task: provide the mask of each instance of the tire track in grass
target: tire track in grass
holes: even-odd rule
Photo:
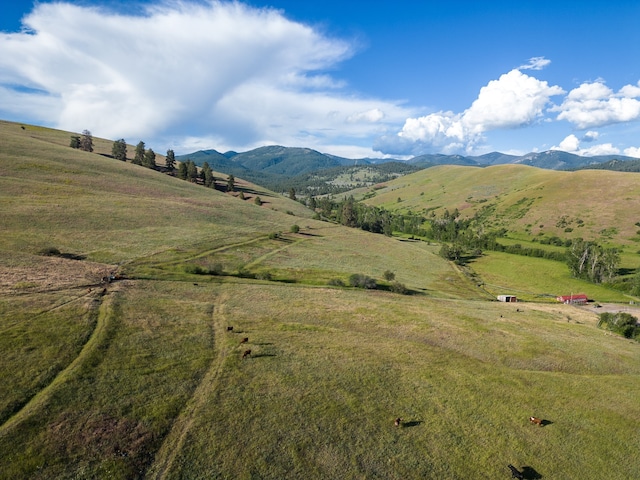
[[[224,319],[224,313],[227,294],[223,293],[215,306],[211,321],[213,322],[215,356],[211,363],[209,368],[187,404],[173,424],[169,432],[157,452],[153,463],[145,476],[147,478],[160,480],[170,477],[174,463],[178,455],[182,450],[197,413],[203,406],[208,399],[211,392],[216,390],[225,360],[230,353],[231,347],[225,340],[224,334],[226,330]]]
[[[70,362],[68,366],[57,374],[50,383],[33,396],[24,406],[5,421],[0,427],[0,437],[6,436],[22,422],[31,416],[37,414],[38,410],[48,403],[56,391],[57,387],[62,385],[80,371],[86,361],[90,360],[92,356],[102,345],[110,340],[113,323],[113,311],[117,301],[117,289],[114,289],[109,297],[103,297],[101,302],[97,321],[93,332],[76,358]]]
[[[194,255],[188,256],[177,260],[156,262],[153,262],[143,265],[151,267],[157,267],[175,265],[205,257],[215,253],[221,252],[235,248],[261,242],[267,239],[267,236],[259,236],[261,237],[254,238],[244,241],[224,245],[198,253]],[[130,265],[136,266],[134,262],[130,262]]]
[[[283,251],[299,244],[303,242],[308,241],[308,239],[297,239],[278,248],[276,248],[244,265],[244,268],[249,268],[254,267],[265,261],[267,259]]]

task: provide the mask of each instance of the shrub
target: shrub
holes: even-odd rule
[[[204,268],[198,265],[190,264],[188,264],[183,267],[185,272],[186,273],[190,274],[203,275],[208,273]]]
[[[280,235],[276,232],[272,232],[268,234],[268,238],[272,240],[274,239],[278,239]]]
[[[399,282],[393,282],[390,286],[390,290],[394,293],[402,294],[404,295],[408,295],[409,293],[409,289],[403,284]]]
[[[386,270],[383,275],[384,279],[388,281],[393,281],[395,278],[395,273],[389,270]]]
[[[269,272],[260,272],[255,275],[256,280],[257,279],[260,280],[264,280],[271,281],[272,279],[273,278],[271,273]]]
[[[43,249],[39,252],[40,255],[45,256],[59,256],[61,253],[59,249],[55,247],[51,246],[50,246]]]
[[[223,268],[222,264],[218,263],[214,263],[209,269],[209,273],[212,275],[222,275],[223,273]]]
[[[334,279],[329,280],[328,285],[333,286],[335,286],[344,287],[345,285],[344,281],[336,278]]]
[[[297,225],[295,224],[291,226],[290,231],[292,233],[299,233],[300,229],[301,228]]]
[[[621,312],[615,313],[609,313],[607,312],[599,315],[600,318],[598,323],[598,327],[606,329],[622,335],[627,338],[631,338],[640,339],[640,328],[638,325],[638,319],[630,314]]]
[[[376,289],[377,285],[376,280],[363,274],[352,274],[349,278],[349,285],[353,287],[369,289]]]

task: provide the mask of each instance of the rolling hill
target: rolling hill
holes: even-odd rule
[[[461,479],[507,478],[509,463],[525,471],[528,478],[632,478],[637,471],[640,380],[637,343],[598,330],[594,311],[548,302],[502,303],[438,254],[439,245],[377,235],[313,219],[313,211],[238,177],[245,199],[108,157],[112,142],[96,138],[94,154],[68,148],[70,133],[0,121],[0,382],[0,479],[99,478],[256,478],[269,479],[414,478]],[[490,170],[473,167],[436,167],[439,177],[424,178],[439,202],[456,197],[446,175],[458,176],[474,198],[490,198],[494,191],[473,189],[472,174]],[[505,196],[516,195],[507,184],[524,175],[520,188],[543,176],[538,169],[510,165],[519,175],[496,169]],[[367,275],[377,282],[376,290],[348,287],[353,274]],[[394,294],[387,279],[389,271],[409,289],[409,295]],[[557,277],[563,288],[582,288],[580,281]],[[531,414],[546,419],[544,428],[529,424]],[[388,183],[422,179],[422,171]],[[252,199],[257,195],[266,200],[259,206]]]
[[[233,152],[221,153],[214,150],[206,150],[178,156],[178,160],[184,161],[188,159],[200,166],[207,162],[211,168],[227,175],[232,174],[249,180],[273,191],[286,192],[293,188],[302,196],[330,193],[339,193],[362,186],[362,182],[345,183],[345,176],[355,177],[374,176],[380,182],[418,170],[440,165],[489,166],[508,164],[519,164],[554,170],[571,170],[593,168],[627,171],[635,171],[638,160],[630,157],[608,155],[587,157],[556,150],[517,156],[494,152],[479,156],[428,154],[417,156],[405,161],[391,158],[379,159],[366,158],[354,160],[321,153],[311,149],[276,146],[268,146],[241,153]]]
[[[482,214],[487,226],[530,237],[545,236],[558,236],[562,238],[582,238],[635,247],[640,242],[639,229],[640,216],[635,213],[640,211],[640,182],[637,174],[595,170],[583,170],[572,172],[548,170],[522,165],[509,164],[482,168],[462,166],[440,166],[424,170],[378,185],[357,191],[356,195],[372,205],[382,206],[390,210],[442,213],[446,209],[458,209],[464,217]]]

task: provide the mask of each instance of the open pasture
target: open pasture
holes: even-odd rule
[[[0,479],[152,478],[163,479],[199,478],[268,479],[309,478],[470,479],[509,478],[508,463],[527,470],[529,479],[628,479],[637,474],[640,418],[640,351],[637,343],[598,330],[595,313],[553,303],[499,303],[437,254],[438,247],[422,242],[389,238],[314,220],[302,205],[265,191],[266,207],[109,158],[68,149],[68,133],[44,130],[36,136],[14,124],[0,123],[0,338],[0,379],[5,387],[0,394]],[[346,280],[354,272],[377,279],[380,290],[326,286],[330,279]],[[491,254],[473,263],[487,283],[507,267]],[[537,259],[509,256],[521,278],[534,277],[548,265],[527,263]],[[381,278],[389,271],[410,290],[410,295],[393,294]],[[503,275],[512,289],[520,285],[517,274]],[[39,252],[53,246],[60,254],[47,258]],[[100,282],[113,271],[123,276],[112,282]],[[546,420],[542,428],[529,422],[530,415]],[[300,225],[299,233],[288,233],[292,224]]]
[[[502,294],[513,294],[524,300],[540,302],[556,302],[555,297],[561,295],[569,295],[573,293],[586,293],[590,299],[599,302],[610,302],[627,303],[634,299],[618,291],[595,284],[571,277],[567,265],[561,262],[540,258],[520,256],[498,252],[486,252],[483,256],[470,262],[469,266],[482,280],[484,289],[496,296]]]
[[[130,280],[116,285],[103,299],[101,335],[92,337],[75,363],[0,430],[0,470],[6,478],[72,478],[80,476],[122,478],[408,478],[501,478],[508,463],[531,467],[544,478],[629,478],[638,464],[630,453],[640,447],[637,432],[640,388],[637,344],[595,329],[595,316],[572,307],[528,304],[512,305],[490,302],[398,296],[390,293],[247,282],[242,285]],[[531,414],[549,421],[542,429],[527,422]],[[392,425],[395,417],[404,419],[400,428]],[[245,348],[253,351],[247,359],[240,359]]]

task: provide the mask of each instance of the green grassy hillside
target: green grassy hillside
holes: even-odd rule
[[[498,302],[437,253],[438,245],[388,238],[311,219],[312,213],[295,202],[241,181],[246,197],[261,195],[263,205],[102,156],[68,148],[69,133],[4,122],[0,124],[0,377],[0,479],[101,478],[204,478],[265,479],[308,478],[471,479],[508,478],[507,463],[525,470],[526,478],[627,479],[636,475],[640,408],[640,352],[638,344],[598,330],[596,314],[570,306],[529,302],[512,305]],[[381,288],[370,290],[328,286],[357,272],[375,278]],[[393,294],[383,278],[388,269],[410,290],[410,295]],[[528,423],[531,414],[547,420],[543,428]],[[101,277],[112,274],[115,281],[101,284]],[[111,142],[96,139],[106,153]]]
[[[429,168],[359,192],[358,197],[367,197],[366,202],[393,210],[431,211],[442,212],[446,208],[452,211],[456,208],[466,217],[484,209],[487,225],[534,237],[540,235],[592,239],[638,247],[640,240],[640,178],[639,174],[593,170],[584,170],[573,172],[545,170],[521,165],[500,165],[485,168],[458,166],[444,166]]]

